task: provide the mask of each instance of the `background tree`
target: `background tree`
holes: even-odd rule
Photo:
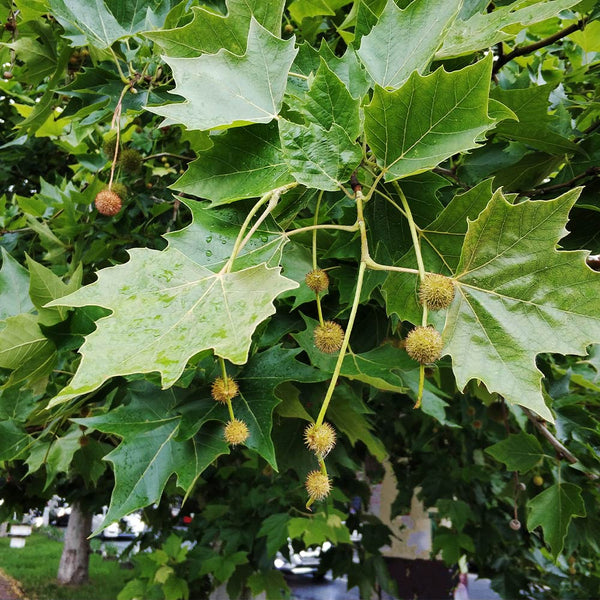
[[[366,593],[378,582],[391,589],[378,550],[388,539],[378,521],[348,512],[349,498],[359,495],[367,505],[370,470],[361,484],[354,473],[388,456],[400,481],[396,511],[405,512],[414,488],[452,524],[435,528],[434,546],[451,565],[463,554],[507,596],[548,594],[595,596],[599,581],[594,561],[597,498],[599,277],[585,262],[598,248],[598,2],[570,0],[499,2],[357,0],[324,4],[310,0],[244,2],[146,1],[135,3],[4,0],[2,165],[0,306],[1,334],[0,458],[4,470],[33,496],[42,470],[47,491],[61,478],[88,474],[90,486],[109,481],[101,472],[108,461],[115,476],[106,524],[172,494],[196,502],[203,533],[194,552],[180,554],[165,534],[160,577],[165,595],[176,598],[229,580],[231,594],[280,590],[286,584],[270,565],[289,535],[296,544],[337,541],[324,562]],[[353,566],[348,529],[362,529],[361,570]],[[147,593],[143,564],[139,576],[123,594]],[[250,489],[233,511],[227,504],[241,485]],[[276,502],[265,501],[271,489],[281,489]]]

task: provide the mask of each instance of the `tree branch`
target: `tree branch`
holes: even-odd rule
[[[440,167],[437,167],[433,169],[434,174],[435,173],[450,179],[452,180],[461,187],[466,190],[472,189],[471,187],[465,183],[460,180],[453,169],[448,169]]]
[[[585,136],[593,132],[600,127],[600,120],[597,120],[588,127],[582,132],[584,136]]]
[[[578,30],[583,30],[585,26],[585,20],[582,19],[577,22],[563,29],[548,37],[526,46],[521,46],[514,49],[509,53],[498,57],[498,60],[494,63],[493,74],[496,74],[502,67],[515,58],[529,54],[541,48],[548,46]]]
[[[579,461],[547,428],[544,421],[527,408],[521,406],[521,408],[527,417],[541,434],[555,449],[559,458],[564,459],[571,464],[579,463]],[[593,473],[585,472],[586,476],[591,479],[596,479],[599,477]]]
[[[535,196],[571,188],[574,184],[582,179],[589,177],[597,177],[600,173],[600,167],[594,166],[579,174],[565,182],[540,188],[536,188],[518,193],[521,196]]]

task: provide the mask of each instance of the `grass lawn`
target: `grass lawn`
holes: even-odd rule
[[[61,586],[56,583],[56,576],[63,546],[62,542],[52,540],[43,534],[35,533],[28,538],[24,549],[9,548],[10,538],[0,538],[0,565],[5,572],[20,582],[27,597],[32,600],[115,600],[119,592],[124,586],[132,572],[120,567],[118,562],[103,560],[99,554],[93,554],[90,558],[90,584],[78,587],[69,587]]]

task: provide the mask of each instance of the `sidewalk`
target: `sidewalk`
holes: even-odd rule
[[[0,569],[0,600],[25,600],[25,598],[18,582],[11,578]]]

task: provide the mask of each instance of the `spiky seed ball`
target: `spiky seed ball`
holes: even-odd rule
[[[315,329],[313,335],[315,346],[323,352],[331,354],[336,352],[341,348],[344,336],[344,330],[340,325],[332,321],[325,321],[322,326],[319,324]]]
[[[112,188],[111,188],[113,192],[117,194],[122,200],[126,199],[128,195],[128,190],[127,186],[122,183],[118,182],[117,183],[113,183]]]
[[[239,394],[239,386],[233,379],[229,378],[225,381],[222,377],[217,377],[212,385],[211,394],[214,400],[218,402],[225,403]]]
[[[419,326],[409,332],[405,341],[405,348],[410,357],[422,364],[427,364],[432,363],[440,358],[443,346],[442,338],[439,332],[432,327]]]
[[[112,161],[113,160],[116,148],[116,137],[113,137],[104,139],[103,147],[103,151],[106,156]]]
[[[95,199],[95,205],[99,213],[108,216],[115,216],[121,209],[122,205],[122,201],[119,195],[113,191],[108,189],[105,189],[98,193]]]
[[[140,170],[142,165],[142,156],[137,150],[133,149],[124,149],[121,153],[119,157],[119,161],[124,170],[131,173],[134,173]]]
[[[318,426],[314,423],[309,424],[306,428],[304,434],[305,442],[308,448],[316,454],[322,457],[328,454],[333,448],[336,442],[336,436],[334,428],[330,424],[325,422]]]
[[[521,529],[521,525],[520,521],[516,519],[512,519],[509,523],[510,528],[515,531],[519,531]]]
[[[328,496],[331,490],[331,483],[327,475],[324,474],[320,471],[315,470],[308,473],[305,483],[306,489],[311,499],[317,500],[321,500]]]
[[[226,425],[224,431],[224,436],[226,441],[233,446],[244,443],[249,438],[249,431],[246,423],[238,419],[231,419]]]
[[[318,293],[322,292],[328,289],[329,283],[329,278],[327,274],[324,270],[320,269],[315,269],[306,274],[305,278],[305,282],[308,287],[312,290]]]
[[[451,279],[443,275],[434,273],[431,273],[426,275],[419,288],[419,299],[421,303],[431,310],[436,310],[445,309],[449,307],[454,297],[454,285]]]

